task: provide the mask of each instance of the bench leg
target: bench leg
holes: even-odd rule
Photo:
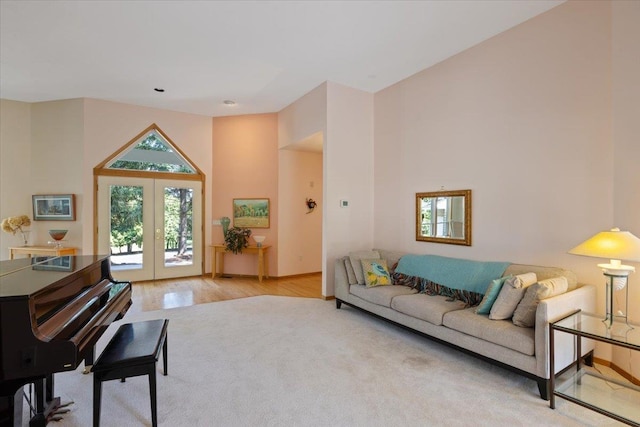
[[[149,376],[150,398],[151,404],[152,426],[157,427],[157,410],[156,387],[156,368],[154,363],[151,367],[151,372],[149,372]]]
[[[166,337],[165,335],[165,338],[163,346],[163,359],[164,375],[167,376],[168,374],[168,333]]]
[[[96,378],[96,374],[94,372],[93,408],[93,427],[99,427],[100,422],[101,402],[101,386],[102,384],[101,380]]]

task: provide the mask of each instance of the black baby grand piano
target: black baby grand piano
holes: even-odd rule
[[[11,425],[21,425],[22,411],[22,389],[25,384],[33,383],[35,388],[35,415],[31,418],[30,425],[46,425],[48,419],[60,402],[53,394],[53,374],[57,372],[75,370],[84,359],[87,366],[93,363],[95,344],[110,324],[123,316],[131,305],[131,282],[116,282],[111,276],[109,256],[70,256],[21,259],[0,262],[0,426]]]

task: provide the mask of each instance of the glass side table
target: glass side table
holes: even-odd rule
[[[555,409],[555,396],[560,397],[630,425],[640,426],[640,387],[633,384],[629,381],[616,379],[602,374],[592,367],[584,365],[581,361],[581,338],[587,338],[636,351],[640,351],[640,325],[629,325],[615,321],[610,330],[605,326],[601,316],[578,311],[567,316],[550,324],[549,342],[550,356],[550,408]],[[574,371],[573,366],[556,375],[554,364],[554,336],[557,330],[575,336],[577,352]]]

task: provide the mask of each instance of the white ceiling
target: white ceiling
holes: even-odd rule
[[[210,116],[277,112],[325,81],[330,81],[366,91],[376,92],[551,8],[563,2],[540,0],[335,1],[18,1],[0,0],[0,98],[31,102],[82,97],[102,99]],[[222,103],[228,99],[238,104],[230,108]],[[165,88],[165,93],[154,92],[155,87]]]

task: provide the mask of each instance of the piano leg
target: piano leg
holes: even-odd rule
[[[31,419],[29,425],[31,427],[45,427],[50,417],[54,415],[56,411],[60,406],[60,397],[53,397],[54,391],[54,385],[53,374],[49,374],[44,378],[35,381],[34,384],[35,415]]]
[[[22,426],[23,396],[23,387],[19,387],[15,394],[12,396],[4,396],[0,397],[0,426]]]
[[[85,366],[83,370],[83,374],[87,374],[91,373],[91,370],[94,362],[95,354],[95,346],[93,346],[84,359],[84,364]]]

